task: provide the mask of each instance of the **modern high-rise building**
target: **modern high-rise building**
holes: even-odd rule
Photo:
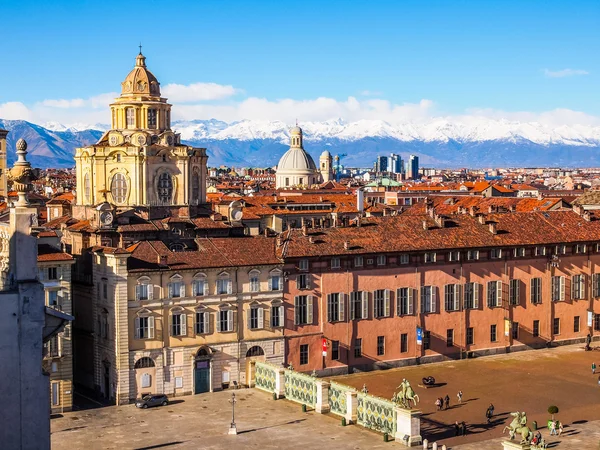
[[[394,154],[392,152],[388,158],[388,171],[397,174],[403,173],[403,161],[400,155]]]
[[[419,177],[419,157],[415,155],[410,155],[407,164],[406,172],[409,179],[418,179]]]
[[[375,163],[375,171],[378,172],[386,172],[389,170],[388,167],[388,157],[386,156],[378,156]]]

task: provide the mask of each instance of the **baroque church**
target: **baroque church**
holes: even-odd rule
[[[179,216],[193,217],[196,206],[205,204],[207,163],[206,149],[193,147],[181,144],[179,135],[171,130],[171,105],[161,95],[159,82],[146,65],[146,57],[140,52],[136,59],[135,66],[121,84],[121,95],[111,105],[111,127],[95,145],[77,149],[75,154],[77,186],[77,202],[73,212],[74,217],[89,220],[98,227],[112,227],[116,213],[133,208],[153,219],[172,215],[175,210]]]

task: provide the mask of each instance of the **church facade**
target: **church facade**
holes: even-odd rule
[[[122,93],[111,105],[111,127],[95,145],[77,149],[75,154],[77,186],[77,201],[73,216],[90,219],[93,212],[90,208],[106,202],[121,210],[134,207],[160,207],[191,206],[203,204],[206,198],[206,184],[207,162],[206,149],[193,147],[181,144],[180,136],[171,130],[171,105],[161,95],[159,82],[146,66],[145,58],[140,51],[133,69],[121,84]],[[114,210],[103,215],[102,225],[109,225],[114,217]]]

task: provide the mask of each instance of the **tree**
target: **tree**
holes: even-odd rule
[[[553,405],[548,407],[548,413],[552,415],[552,420],[554,420],[554,415],[558,413],[559,412],[559,408],[556,406]]]

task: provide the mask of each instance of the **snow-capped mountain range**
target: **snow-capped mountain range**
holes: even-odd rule
[[[377,155],[393,153],[420,155],[422,165],[444,167],[535,166],[600,166],[600,127],[579,125],[552,127],[541,123],[471,118],[464,122],[437,117],[426,122],[394,124],[379,120],[362,120],[348,123],[341,119],[319,122],[306,122],[300,124],[304,132],[304,147],[316,159],[325,148],[332,153],[347,153],[343,163],[348,166],[371,166]],[[209,165],[274,166],[289,144],[289,124],[278,121],[246,120],[228,123],[211,118],[211,120],[175,121],[172,126],[175,131],[181,134],[182,140],[192,145],[206,147],[210,158]],[[73,165],[72,156],[76,147],[93,143],[109,126],[102,125],[46,123],[42,126],[23,121],[0,120],[0,126],[12,131],[9,135],[9,161],[14,160],[12,140],[24,137],[29,141],[32,161],[42,167]]]

